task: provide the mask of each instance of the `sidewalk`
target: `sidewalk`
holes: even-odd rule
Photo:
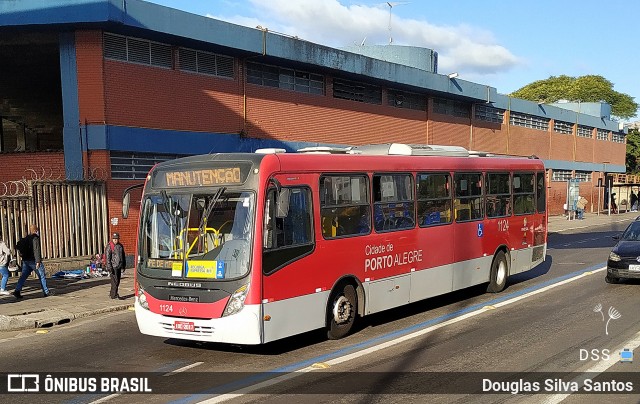
[[[109,298],[110,284],[110,278],[106,277],[83,279],[67,279],[47,278],[47,285],[49,289],[54,291],[55,295],[44,298],[39,280],[31,277],[26,282],[22,292],[23,299],[18,300],[12,295],[0,296],[0,331],[6,331],[39,328],[46,328],[61,324],[68,323],[76,319],[98,314],[128,309],[133,306],[134,301],[133,280],[133,269],[127,269],[121,280],[118,292],[124,300],[114,300]],[[15,289],[18,277],[13,275],[10,279],[6,289],[11,292]]]
[[[67,323],[76,319],[98,314],[128,309],[133,306],[134,301],[133,280],[133,269],[128,269],[123,276],[119,289],[120,296],[125,300],[113,300],[109,298],[110,282],[109,277],[77,280],[47,278],[48,288],[55,290],[55,296],[43,298],[38,278],[29,278],[22,292],[24,299],[17,301],[13,295],[5,296],[0,296],[0,331],[41,328],[45,328]],[[639,212],[628,212],[620,214],[613,214],[609,216],[605,213],[585,213],[585,220],[568,220],[563,216],[553,216],[549,218],[549,233],[559,233],[572,230],[577,230],[599,225],[616,222],[628,222],[640,216]],[[7,290],[13,291],[18,278],[14,276],[9,279]]]
[[[560,233],[565,231],[581,229],[610,223],[621,222],[629,222],[640,216],[640,212],[626,212],[618,214],[611,214],[610,216],[605,212],[601,212],[599,216],[597,212],[591,213],[585,212],[583,220],[571,219],[573,220],[568,220],[566,216],[551,216],[548,220],[548,233]]]

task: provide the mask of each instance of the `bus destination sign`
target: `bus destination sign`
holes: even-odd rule
[[[214,186],[223,185],[242,184],[241,167],[226,167],[224,168],[197,169],[187,170],[162,172],[155,178],[156,186],[164,186],[173,188],[180,187]]]

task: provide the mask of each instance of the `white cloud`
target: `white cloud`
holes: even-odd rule
[[[256,17],[236,16],[218,16],[214,17],[242,25],[253,27],[260,25],[274,31],[283,33],[321,44],[336,47],[360,44],[366,36],[366,44],[387,44],[391,35],[394,44],[424,47],[438,51],[440,72],[458,71],[464,73],[485,75],[508,70],[521,63],[520,59],[504,47],[498,44],[492,34],[488,31],[466,25],[454,26],[440,26],[424,21],[392,15],[391,22],[391,31],[389,31],[389,9],[384,2],[380,6],[344,5],[336,0],[316,0],[312,1],[298,0],[249,0],[254,8]]]

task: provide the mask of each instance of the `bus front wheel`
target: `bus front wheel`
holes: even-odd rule
[[[329,339],[340,339],[347,335],[351,329],[354,323],[357,310],[357,298],[355,288],[350,284],[345,284],[344,286],[333,291],[329,300],[328,315],[328,327],[327,334]]]
[[[487,292],[492,293],[496,293],[501,291],[505,288],[508,275],[508,266],[506,256],[503,251],[499,251],[494,258],[492,263],[490,275],[490,280],[489,284],[487,288]]]

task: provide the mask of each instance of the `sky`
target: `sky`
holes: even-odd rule
[[[147,0],[154,3],[229,22],[254,28],[259,25],[273,31],[290,35],[316,43],[337,48],[355,45],[388,45],[392,38],[392,44],[424,47],[438,51],[438,74],[457,72],[462,79],[495,87],[499,93],[508,94],[532,82],[560,75],[576,76],[600,75],[612,82],[616,91],[628,94],[640,102],[640,82],[635,75],[640,55],[635,45],[640,37],[634,18],[640,13],[640,2],[627,0],[521,0],[515,1],[493,0],[424,0],[385,2],[357,0]]]

